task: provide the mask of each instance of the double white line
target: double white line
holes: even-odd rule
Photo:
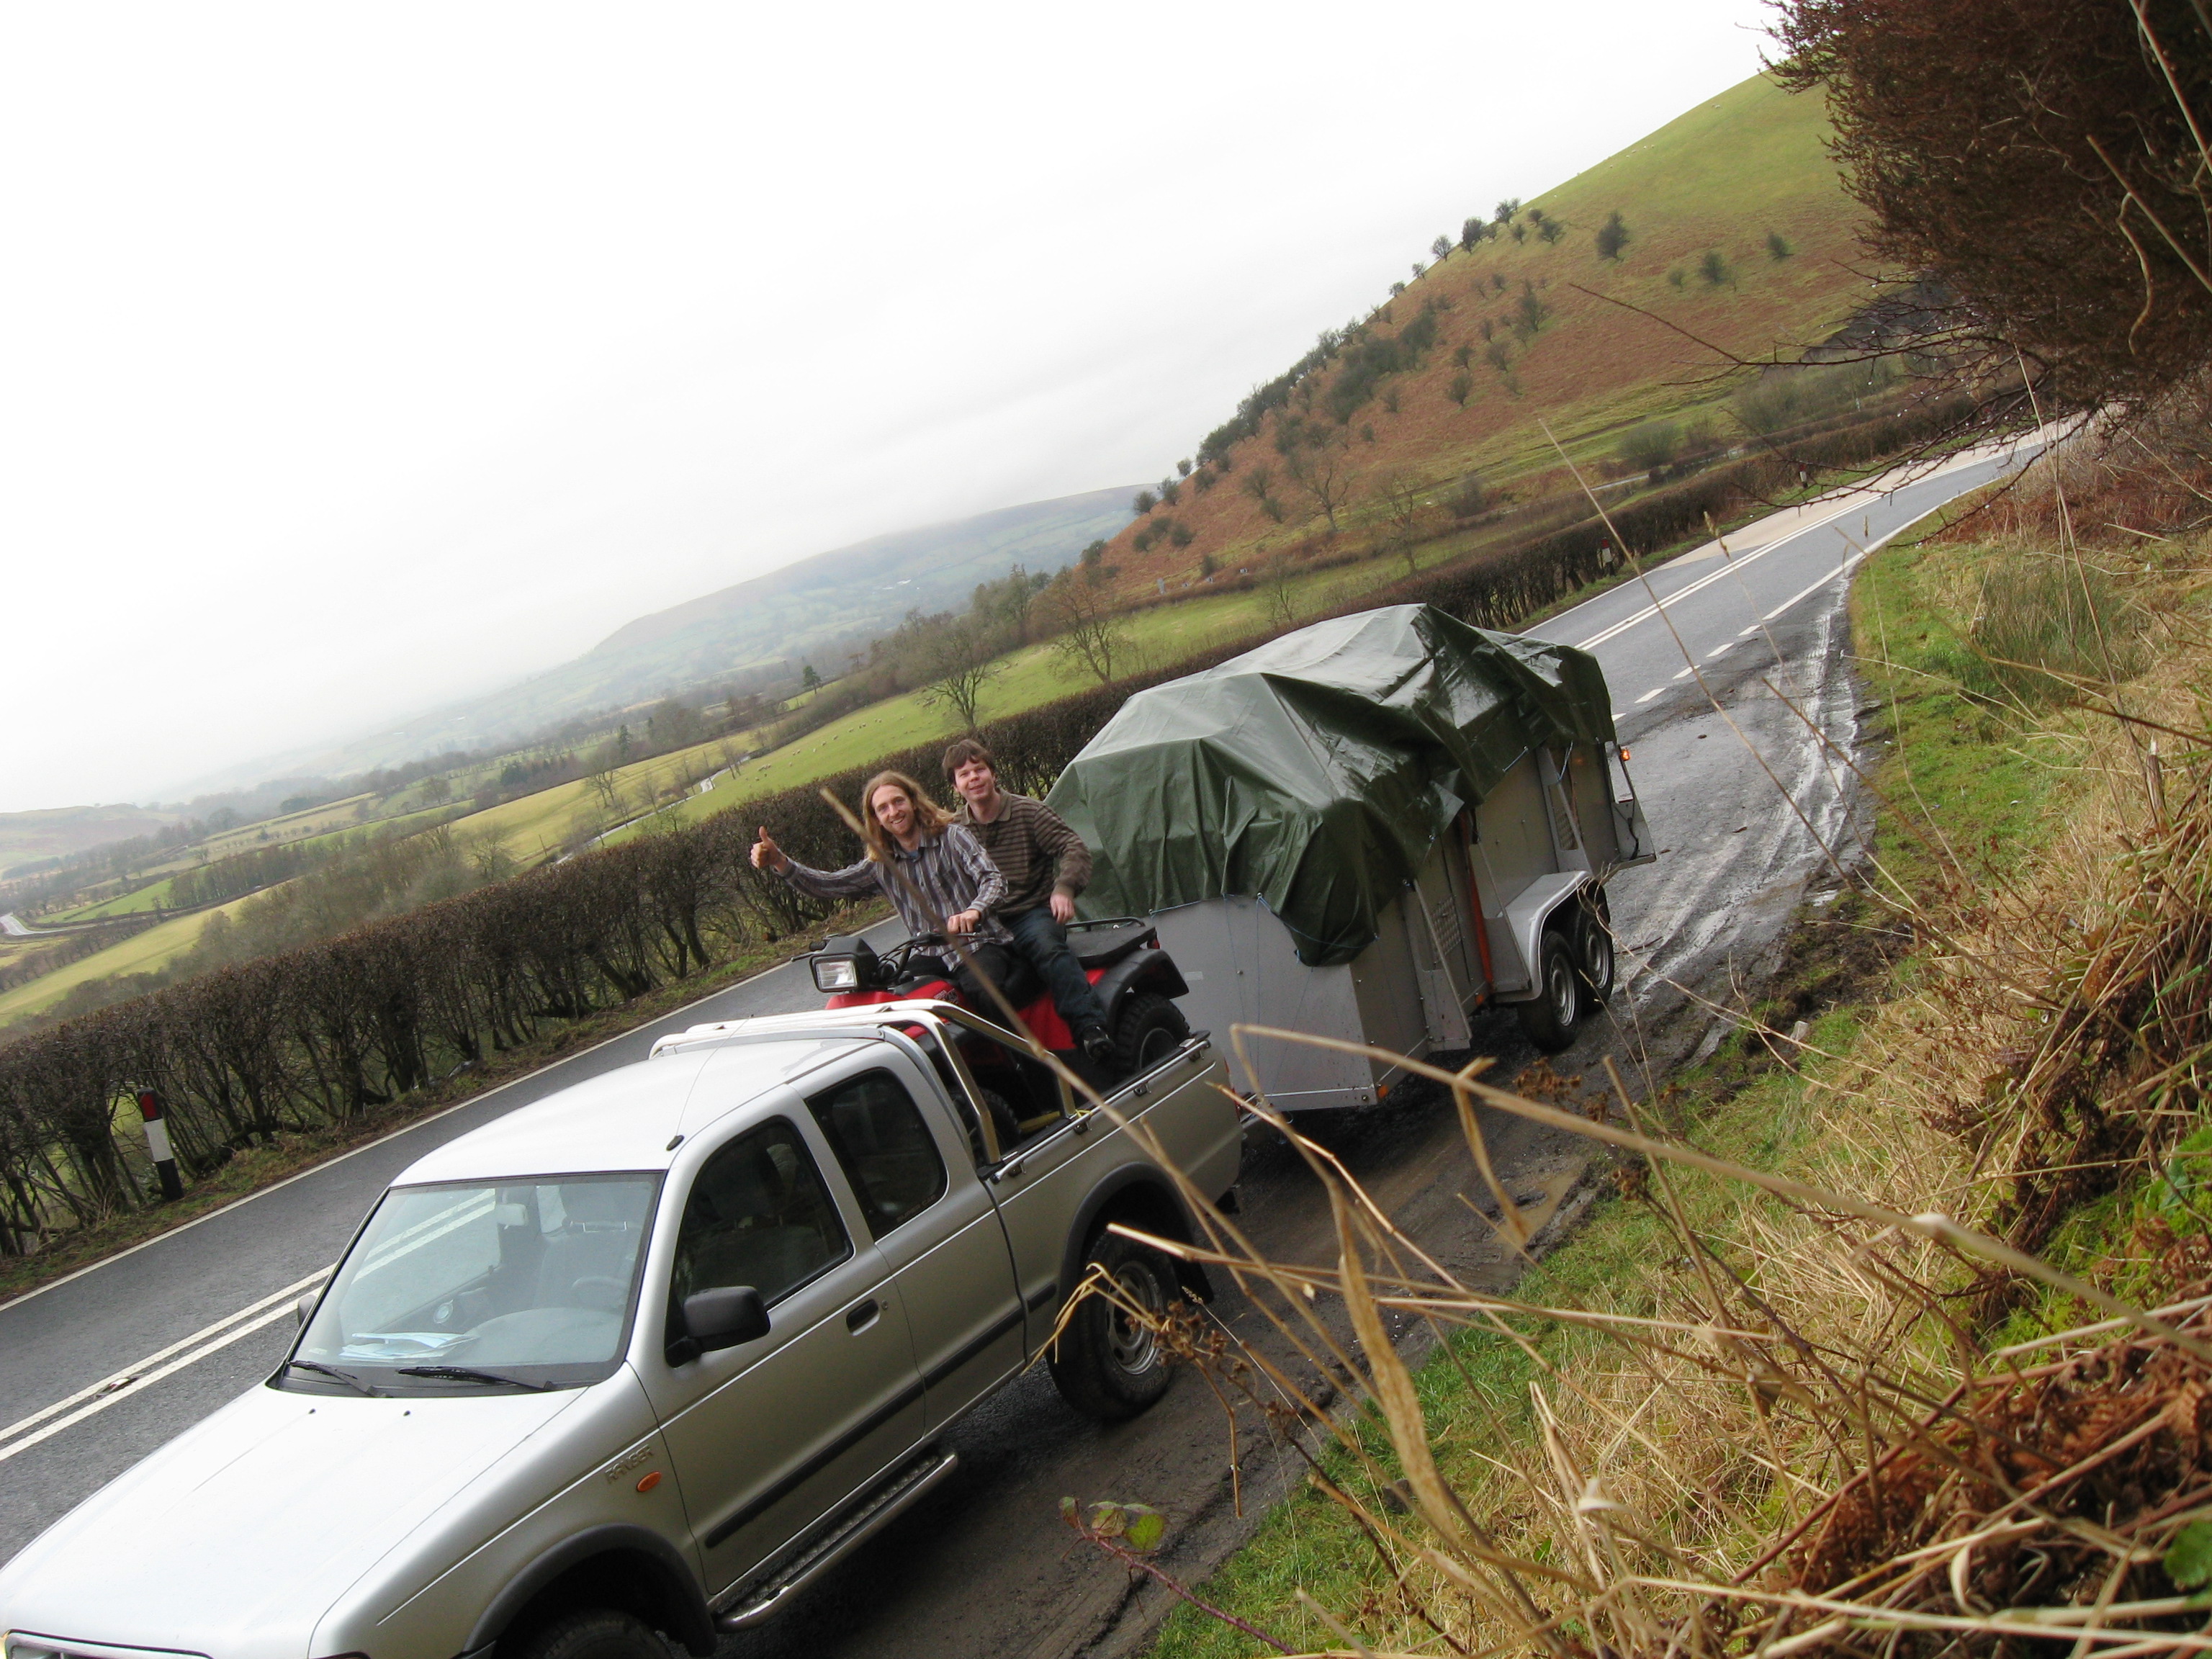
[[[1872,503],[1867,499],[1851,500],[1822,517],[1798,526],[1789,533],[1741,556],[1728,556],[1723,543],[1720,562],[1714,570],[1577,644],[1577,649],[1589,650],[1608,641],[1631,628],[1659,614],[1662,606],[1673,606],[1794,540],[1855,511],[1869,512]]]
[[[329,1269],[322,1269],[185,1337],[128,1367],[0,1430],[0,1463],[235,1342],[290,1315],[297,1297],[327,1278]]]

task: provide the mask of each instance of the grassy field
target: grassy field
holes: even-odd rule
[[[352,827],[363,821],[364,811],[373,804],[374,797],[362,793],[280,817],[262,820],[210,836],[203,844],[211,861],[276,842],[309,840],[337,830]]]
[[[166,878],[135,891],[40,918],[43,922],[76,922],[139,913],[163,908],[167,899],[172,882]]]
[[[165,967],[196,944],[210,915],[234,912],[249,899],[242,898],[220,908],[170,919],[101,951],[0,994],[0,1026],[46,1011],[78,985],[103,977],[149,973]]]

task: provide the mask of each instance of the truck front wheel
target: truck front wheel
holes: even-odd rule
[[[608,1608],[589,1608],[560,1617],[532,1634],[518,1650],[518,1659],[668,1659],[669,1649],[652,1630],[632,1614]]]
[[[1106,1423],[1125,1420],[1145,1412],[1165,1393],[1172,1378],[1155,1333],[1101,1294],[1086,1295],[1074,1310],[1053,1349],[1048,1364],[1054,1383],[1066,1402],[1079,1412]],[[1110,1232],[1094,1246],[1085,1269],[1102,1268],[1122,1297],[1156,1318],[1163,1315],[1176,1294],[1176,1279],[1171,1265],[1158,1253]]]
[[[1534,1046],[1547,1054],[1564,1051],[1573,1041],[1573,1029],[1581,1009],[1583,990],[1572,947],[1565,933],[1557,927],[1547,926],[1540,934],[1537,996],[1515,1006],[1525,1033]]]

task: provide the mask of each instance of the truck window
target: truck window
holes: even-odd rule
[[[769,1304],[852,1254],[852,1244],[811,1156],[794,1125],[778,1118],[751,1130],[714,1153],[699,1171],[686,1201],[674,1255],[671,1283],[671,1316],[676,1316],[684,1298],[703,1290],[738,1286],[753,1286]]]
[[[929,1129],[907,1089],[889,1072],[872,1069],[809,1099],[810,1109],[860,1202],[872,1232],[878,1240],[937,1201],[946,1189],[946,1172]]]

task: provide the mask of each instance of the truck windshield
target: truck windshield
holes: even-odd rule
[[[640,1172],[399,1188],[388,1192],[343,1261],[276,1381],[280,1386],[321,1392],[459,1393],[584,1385],[611,1374],[621,1362],[659,1176]]]

